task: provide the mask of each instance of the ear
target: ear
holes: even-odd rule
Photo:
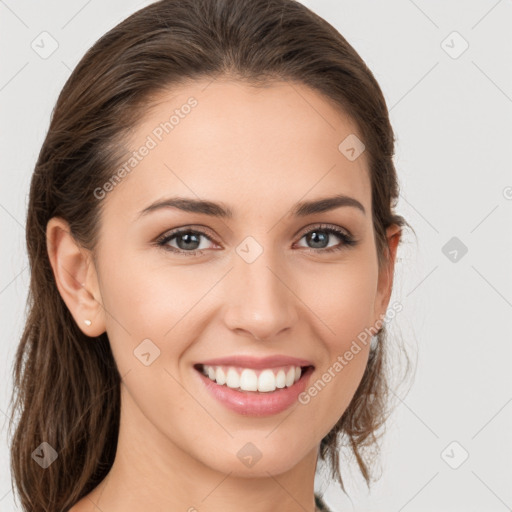
[[[391,295],[393,283],[394,271],[397,249],[401,236],[401,227],[393,224],[387,228],[386,233],[387,244],[384,251],[383,260],[379,269],[379,274],[377,291],[375,304],[374,315],[375,316],[373,326],[384,316],[388,306]]]
[[[80,329],[88,336],[95,337],[105,332],[105,319],[104,310],[99,288],[97,275],[93,260],[90,252],[79,245],[72,235],[68,223],[59,217],[52,217],[47,224],[46,235],[48,255],[53,271],[57,287],[61,296]],[[85,320],[91,320],[91,325],[86,325]]]

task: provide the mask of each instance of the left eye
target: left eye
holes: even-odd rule
[[[306,232],[301,238],[306,238],[311,243],[316,244],[320,244],[321,248],[317,246],[312,249],[308,248],[314,252],[318,252],[316,249],[324,249],[320,252],[330,252],[340,250],[346,247],[355,246],[357,242],[347,233],[336,227],[326,226],[322,227],[317,227]],[[328,240],[331,235],[333,235],[343,242],[333,246],[323,246],[324,242]]]

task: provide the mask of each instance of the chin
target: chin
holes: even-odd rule
[[[249,442],[244,444],[231,453],[227,451],[215,457],[215,460],[205,461],[213,469],[223,473],[230,473],[232,477],[247,478],[268,478],[269,474],[276,475],[289,471],[300,462],[301,458],[298,456],[297,451],[292,449],[288,445],[286,451],[274,449],[271,447],[259,449],[256,448],[257,443],[253,444]]]

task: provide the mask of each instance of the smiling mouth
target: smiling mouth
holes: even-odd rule
[[[218,385],[223,387],[232,389],[238,392],[259,394],[264,393],[273,393],[288,389],[302,380],[314,370],[314,366],[310,365],[304,366],[284,365],[286,366],[257,369],[222,365],[216,366],[211,366],[200,364],[195,364],[194,369],[200,373],[206,378]]]

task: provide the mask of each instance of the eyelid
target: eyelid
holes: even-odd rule
[[[175,235],[180,234],[186,232],[196,232],[214,241],[216,237],[210,229],[206,226],[197,224],[198,225],[187,225],[171,229],[165,232],[160,235],[155,239],[155,243]]]
[[[341,231],[345,233],[348,237],[353,238],[352,233],[347,229],[341,226],[335,224],[323,223],[312,223],[299,231],[295,236],[299,236],[299,234],[301,239],[305,235],[311,231],[316,229],[320,230],[327,229],[333,229],[337,231]]]

